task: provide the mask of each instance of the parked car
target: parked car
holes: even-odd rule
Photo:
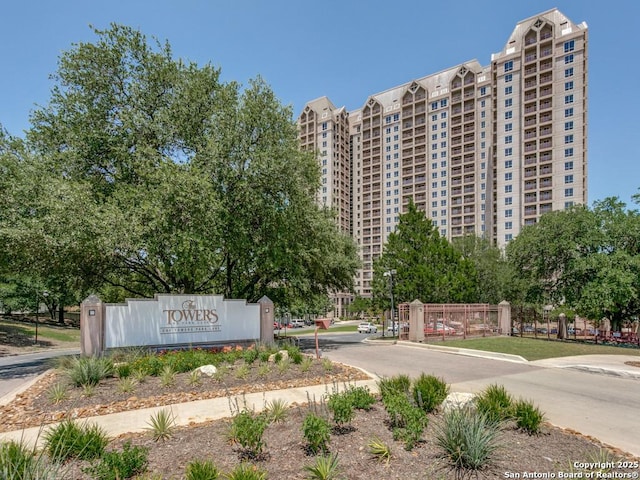
[[[377,326],[373,324],[370,322],[363,322],[358,325],[357,331],[360,333],[377,333]]]
[[[428,335],[435,335],[433,334],[442,335],[443,333],[446,335],[452,335],[456,334],[455,329],[449,326],[445,325],[441,323],[437,323],[434,329],[433,324],[426,325],[424,329],[424,333]]]
[[[301,328],[305,326],[305,324],[304,320],[300,319],[293,319],[289,324],[289,328]]]

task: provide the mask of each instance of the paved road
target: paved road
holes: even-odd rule
[[[640,381],[636,379],[621,378],[563,368],[555,368],[547,362],[543,366],[532,363],[518,363],[439,352],[419,347],[410,347],[397,345],[361,344],[357,338],[348,336],[341,338],[333,336],[321,339],[322,354],[332,360],[356,366],[381,376],[390,376],[400,373],[416,376],[423,372],[444,378],[451,386],[452,391],[465,392],[477,392],[494,383],[501,384],[515,396],[532,400],[544,411],[548,420],[555,425],[575,430],[622,449],[636,456],[640,456],[640,443],[638,439],[640,428]],[[303,339],[302,346],[307,344]]]

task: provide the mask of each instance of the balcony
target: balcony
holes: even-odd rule
[[[527,178],[535,177],[537,174],[537,170],[534,166],[534,168],[531,168],[525,169],[524,177]]]
[[[528,165],[535,164],[537,159],[536,156],[536,154],[525,155],[525,165]]]
[[[529,63],[534,61],[537,60],[537,55],[534,53],[525,56],[525,63]]]

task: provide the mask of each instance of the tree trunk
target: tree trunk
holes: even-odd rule
[[[65,321],[64,316],[64,309],[62,305],[60,305],[58,311],[58,322],[60,325],[64,325]]]

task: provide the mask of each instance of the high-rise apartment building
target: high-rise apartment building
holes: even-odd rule
[[[432,220],[442,235],[450,239],[470,234],[486,237],[502,247],[517,235],[523,226],[535,223],[542,214],[587,202],[587,26],[574,24],[557,10],[553,9],[519,22],[502,51],[492,55],[491,65],[485,66],[474,60],[369,96],[361,108],[347,113],[324,97],[307,104],[299,118],[301,147],[319,151],[323,183],[317,199],[338,211],[340,226],[346,231],[345,208],[349,205],[350,231],[359,246],[363,265],[356,282],[357,293],[369,296],[374,261],[381,253],[388,236],[396,227],[399,216],[411,199]]]

